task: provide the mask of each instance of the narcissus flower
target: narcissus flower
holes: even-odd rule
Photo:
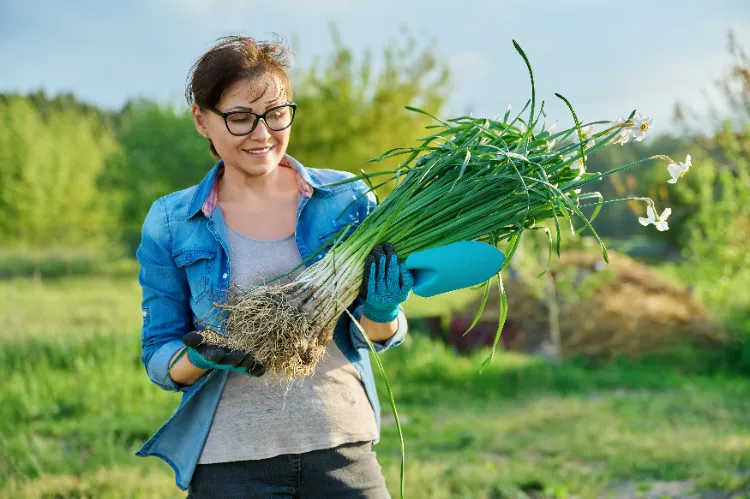
[[[634,124],[632,130],[632,136],[633,140],[637,141],[641,141],[645,138],[645,134],[653,123],[653,119],[651,118],[644,117],[642,113],[637,112],[633,118]]]
[[[685,162],[676,163],[672,163],[668,164],[667,169],[669,173],[672,178],[667,182],[673,184],[677,183],[677,180],[686,174],[692,165],[691,160],[691,155],[687,154]]]
[[[671,213],[671,208],[667,208],[657,217],[653,206],[649,205],[647,208],[647,217],[639,217],[638,220],[641,225],[646,226],[652,224],[660,231],[664,231],[668,230],[668,226],[667,219]]]

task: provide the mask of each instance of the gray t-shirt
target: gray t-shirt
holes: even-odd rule
[[[360,376],[332,340],[325,355],[310,378],[289,385],[285,382],[246,376],[240,373],[230,373],[220,399],[199,463],[212,463],[263,459],[285,454],[295,454],[338,446],[344,443],[375,440],[378,435],[374,411],[367,397]],[[229,226],[227,232],[230,249],[230,286],[246,289],[261,284],[270,278],[289,271],[302,261],[293,234],[279,241],[259,241],[248,238]],[[304,269],[301,268],[282,280],[290,281]]]

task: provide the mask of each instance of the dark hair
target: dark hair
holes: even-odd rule
[[[288,99],[292,100],[292,84],[288,73],[290,52],[281,41],[268,42],[256,40],[248,37],[235,35],[221,38],[193,64],[189,73],[185,96],[189,105],[195,104],[204,109],[213,108],[220,99],[224,91],[237,81],[271,75],[278,78]],[[218,157],[218,155],[209,138],[211,152]]]

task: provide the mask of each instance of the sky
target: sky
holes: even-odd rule
[[[452,70],[453,89],[443,117],[471,112],[475,116],[496,117],[511,103],[518,112],[530,97],[530,84],[524,63],[511,44],[514,39],[523,47],[534,69],[538,99],[544,100],[549,122],[569,123],[569,113],[553,93],[559,92],[570,100],[582,121],[613,120],[636,109],[654,119],[654,128],[666,131],[672,126],[674,103],[681,101],[700,111],[714,92],[714,82],[728,66],[728,30],[733,29],[742,45],[750,51],[750,0],[632,0],[628,2],[581,0],[556,1],[456,0],[382,0],[367,2],[352,0],[282,0],[261,2],[246,0],[133,0],[128,2],[25,0],[0,0],[0,92],[72,92],[80,99],[109,109],[118,108],[131,98],[148,98],[185,107],[184,85],[191,65],[220,35],[242,34],[265,40],[279,33],[295,45],[295,67],[307,67],[332,52],[331,23],[336,25],[343,43],[361,57],[368,48],[377,56],[406,30],[425,48],[431,48]]]

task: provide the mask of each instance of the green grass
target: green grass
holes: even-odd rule
[[[131,279],[115,280],[105,277],[65,277],[46,280],[19,278],[0,281],[0,322],[4,326],[0,331],[0,340],[39,339],[51,339],[95,334],[101,332],[127,334],[131,336],[140,329],[142,319],[140,289],[135,276]]]
[[[486,497],[535,484],[547,491],[565,491],[578,496],[598,496],[608,485],[627,480],[696,480],[713,485],[740,481],[750,467],[750,421],[747,416],[750,385],[745,378],[698,376],[671,368],[649,369],[637,364],[621,363],[595,369],[586,365],[555,365],[518,355],[503,354],[479,377],[476,370],[486,351],[471,358],[457,358],[442,346],[415,335],[409,345],[390,354],[386,363],[402,417],[406,415],[405,436],[409,450],[411,475],[408,484],[414,490],[430,486],[430,480],[420,474],[425,464],[437,471],[440,485],[449,489],[445,497]],[[398,449],[394,428],[386,426],[381,453],[396,461]],[[389,481],[398,480],[394,468]]]
[[[558,365],[522,355],[501,353],[480,377],[478,369],[487,352],[461,358],[442,345],[414,332],[404,345],[382,356],[403,422],[406,442],[406,497],[431,498],[494,498],[541,494],[552,497],[598,497],[624,483],[647,489],[652,482],[690,480],[698,487],[741,490],[750,488],[750,380],[745,376],[710,374],[697,357],[615,362],[597,367],[581,362]],[[140,363],[140,291],[135,281],[95,278],[60,278],[48,281],[19,279],[0,281],[0,317],[7,326],[0,337],[0,377],[3,383],[0,426],[0,498],[80,497],[105,498],[184,497],[174,485],[170,470],[161,460],[135,458],[134,451],[167,419],[179,402],[179,395],[164,392],[149,382]],[[392,494],[397,498],[400,451],[395,427],[390,416],[383,385],[379,382],[384,421],[381,443],[375,447]]]
[[[136,274],[138,269],[137,264],[134,258],[123,258],[122,250],[114,249],[57,249],[51,248],[43,250],[28,248],[26,249],[0,249],[0,278],[5,279],[17,277],[42,277],[48,279],[79,276],[102,276],[112,278],[126,278]]]
[[[440,295],[437,297],[425,298],[412,294],[408,300],[403,305],[404,310],[408,317],[428,317],[433,316],[448,317],[455,312],[464,311],[465,307],[474,301],[482,299],[484,288],[478,290],[466,289],[462,289]]]

